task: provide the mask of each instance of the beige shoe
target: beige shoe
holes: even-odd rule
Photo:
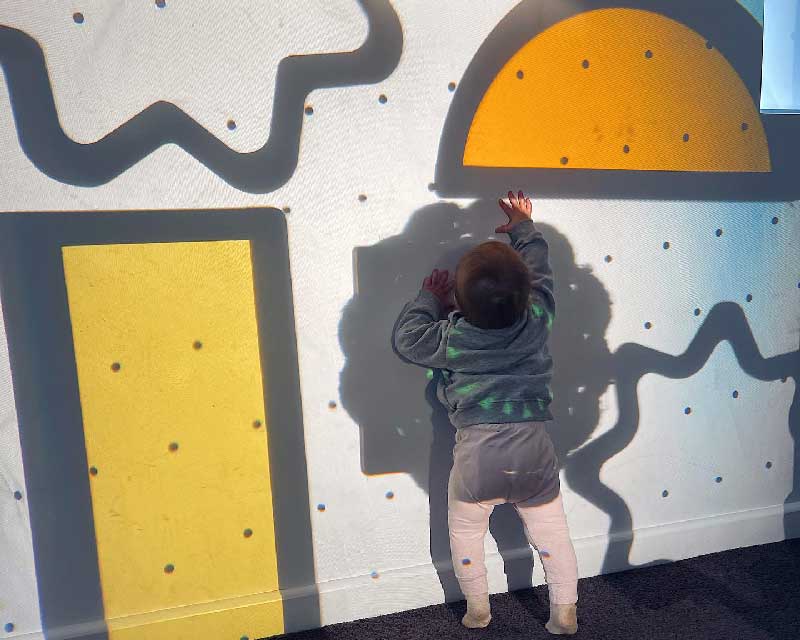
[[[488,594],[484,594],[477,596],[467,596],[467,612],[462,620],[462,624],[468,628],[483,628],[487,627],[491,620],[489,598]]]
[[[554,604],[550,604],[550,619],[546,625],[546,628],[549,633],[556,635],[574,635],[578,631],[577,616],[577,608],[575,604],[568,604],[564,605]]]

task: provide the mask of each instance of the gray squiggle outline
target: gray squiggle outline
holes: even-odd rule
[[[60,124],[42,48],[32,37],[17,29],[0,25],[0,63],[5,73],[20,144],[26,155],[39,170],[55,180],[72,185],[91,187],[106,184],[165,144],[176,144],[235,188],[252,193],[268,193],[287,183],[297,165],[306,96],[314,89],[376,83],[388,77],[397,66],[403,47],[403,33],[400,21],[389,0],[358,0],[368,19],[370,31],[363,45],[353,52],[285,57],[278,66],[272,121],[268,140],[260,150],[244,153],[234,151],[172,103],[159,100],[96,142],[82,145],[67,136]]]

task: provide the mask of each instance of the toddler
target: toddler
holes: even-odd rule
[[[457,433],[448,493],[448,518],[454,571],[467,601],[467,612],[462,621],[469,628],[486,627],[491,620],[483,544],[494,505],[511,502],[522,519],[528,541],[539,553],[549,590],[550,619],[546,626],[549,633],[570,635],[577,632],[577,564],[561,497],[557,458],[544,422],[554,419],[550,411],[552,363],[547,344],[555,312],[552,271],[549,264],[547,243],[531,221],[531,201],[520,191],[517,196],[508,192],[508,202],[499,202],[509,221],[495,230],[510,235],[511,246],[497,241],[486,242],[471,250],[460,261],[452,282],[447,271],[434,270],[425,280],[419,295],[402,310],[393,338],[396,352],[413,363],[437,370],[437,396],[446,408]]]

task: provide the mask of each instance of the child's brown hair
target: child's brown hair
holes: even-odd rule
[[[512,325],[521,317],[527,306],[531,291],[530,275],[526,266],[517,253],[506,244],[496,241],[489,241],[476,247],[463,256],[458,265],[455,281],[455,294],[459,307],[469,323],[484,329],[501,329]]]

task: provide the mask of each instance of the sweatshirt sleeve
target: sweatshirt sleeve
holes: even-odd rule
[[[543,305],[551,319],[555,314],[554,282],[552,270],[549,261],[549,250],[547,242],[529,219],[515,225],[509,232],[512,247],[519,253],[528,268],[531,277],[532,293],[536,302]]]
[[[406,305],[398,318],[393,335],[393,347],[398,354],[412,363],[433,368],[444,368],[446,364],[448,320],[440,320],[443,312],[441,303],[435,295],[423,289],[416,299]]]

